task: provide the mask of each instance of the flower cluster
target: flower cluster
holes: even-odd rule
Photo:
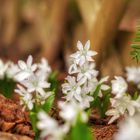
[[[140,67],[136,67],[132,66],[134,67],[126,67],[126,70],[127,74],[126,72],[127,80],[127,81],[132,82],[137,85],[137,86],[140,90],[140,77],[139,79],[140,75]]]
[[[78,51],[70,56],[72,64],[71,65],[69,69],[69,74],[73,75],[71,77],[70,75],[66,77],[66,81],[62,86],[62,90],[65,96],[63,97],[67,100],[63,102],[58,102],[58,105],[60,109],[59,116],[63,119],[64,123],[63,125],[58,125],[58,124],[55,120],[50,118],[47,114],[42,113],[38,114],[39,121],[38,126],[39,129],[42,130],[41,136],[46,138],[47,136],[48,140],[63,140],[66,135],[72,131],[72,128],[76,127],[78,120],[81,123],[85,124],[88,120],[88,116],[86,111],[84,110],[90,106],[90,102],[93,101],[93,96],[92,98],[91,92],[94,91],[99,83],[103,85],[102,86],[101,89],[105,89],[109,87],[106,86],[108,85],[102,84],[109,78],[107,77],[99,81],[96,79],[98,73],[99,72],[94,69],[95,65],[93,62],[92,56],[93,56],[97,53],[89,50],[90,44],[89,40],[83,48],[83,46],[79,40],[77,44]],[[48,127],[47,125],[50,119],[52,123],[52,126]],[[100,91],[100,95],[102,95],[102,91]],[[42,117],[41,118],[41,114],[43,114],[44,117]],[[53,132],[51,129],[53,126]]]
[[[133,116],[135,113],[135,112],[139,110],[140,106],[139,96],[137,100],[133,100],[131,96],[128,94],[126,94],[127,88],[128,86],[126,82],[123,78],[119,76],[115,76],[115,80],[112,80],[112,92],[115,96],[115,97],[110,99],[111,103],[111,105],[113,108],[107,111],[106,114],[106,115],[111,116],[112,116],[112,117],[109,122],[109,124],[113,122],[117,119],[122,115],[126,114],[126,112],[129,116]]]
[[[71,64],[68,71],[70,75],[66,77],[66,81],[62,86],[62,90],[65,95],[65,99],[69,102],[70,101],[75,100],[86,108],[89,108],[90,106],[90,102],[94,100],[92,95],[91,95],[94,91],[96,89],[97,85],[102,84],[101,88],[101,90],[103,90],[107,90],[109,87],[103,84],[104,82],[107,81],[108,77],[106,77],[102,79],[99,81],[97,79],[98,72],[99,71],[95,70],[95,65],[94,61],[92,57],[96,55],[97,53],[97,52],[89,50],[90,46],[90,41],[87,41],[84,47],[80,41],[78,41],[77,45],[78,51],[70,56],[71,60]],[[99,95],[102,95],[101,91]]]
[[[50,68],[46,59],[42,58],[40,63],[38,64],[31,64],[33,63],[33,59],[31,55],[28,58],[26,64],[24,61],[20,60],[18,62],[18,71],[15,75],[14,78],[18,81],[20,85],[16,86],[19,88],[15,90],[15,91],[21,95],[21,104],[25,105],[29,110],[32,110],[33,109],[33,105],[34,103],[39,104],[43,104],[48,97],[52,94],[52,92],[45,90],[48,89],[50,87],[50,83],[48,81],[48,77],[51,71],[51,68]]]
[[[95,107],[99,110],[101,117],[105,117],[105,111],[107,116],[112,116],[108,124],[112,123],[122,115],[132,118],[138,111],[140,114],[140,96],[134,99],[130,95],[126,93],[128,86],[124,78],[120,76],[115,76],[115,79],[111,81],[112,85],[112,93],[114,97],[110,99],[110,87],[104,83],[109,79],[108,75],[100,80],[97,80],[98,72],[95,68],[94,58],[91,58],[97,54],[95,51],[88,50],[90,49],[90,41],[86,42],[84,47],[79,40],[77,44],[78,51],[70,56],[70,61],[71,63],[68,71],[69,75],[66,77],[65,81],[62,85],[62,93],[63,91],[65,101],[59,101],[58,106],[60,110],[59,115],[63,119],[63,124],[59,124],[56,120],[50,117],[47,113],[49,113],[54,98],[49,98],[53,93],[49,91],[50,87],[50,83],[48,82],[48,78],[51,72],[51,69],[48,64],[47,60],[43,58],[39,64],[33,64],[33,59],[31,55],[28,58],[26,62],[19,60],[17,66],[9,61],[6,65],[0,60],[0,78],[2,78],[6,75],[8,77],[13,79],[20,84],[17,85],[18,89],[14,90],[21,95],[21,104],[26,107],[30,110],[30,115],[31,121],[33,125],[33,129],[40,133],[41,139],[56,140],[72,139],[76,139],[78,137],[75,135],[81,136],[81,132],[85,132],[90,134],[84,134],[84,139],[91,140],[90,133],[89,129],[87,125],[88,119],[88,115],[87,111],[90,106]],[[140,88],[140,81],[138,78],[140,74],[140,68],[131,67],[127,67],[127,80],[135,83]],[[122,133],[119,133],[115,140],[119,140],[126,133],[123,131],[127,126],[125,123],[122,128]],[[131,119],[128,119],[128,124],[134,128],[140,127]],[[109,102],[110,100],[112,108],[106,112],[107,108],[108,109]],[[35,119],[37,121],[38,116],[38,122],[36,127]],[[139,134],[135,137],[139,139]],[[135,129],[131,130],[135,132]]]
[[[39,112],[38,117],[39,121],[37,125],[37,126],[41,131],[41,138],[46,138],[47,136],[47,140],[64,140],[67,134],[70,132],[71,128],[72,127],[76,125],[76,122],[79,116],[82,118],[80,118],[83,123],[85,123],[89,120],[88,119],[86,112],[84,112],[82,106],[73,101],[74,102],[67,103],[63,102],[59,102],[59,108],[62,110],[59,113],[60,117],[64,120],[64,124],[59,125],[57,121],[49,116],[49,115],[42,111],[43,112]]]

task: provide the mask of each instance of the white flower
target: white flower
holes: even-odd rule
[[[64,137],[68,131],[69,129],[69,127],[65,125],[59,126],[56,120],[55,120],[48,116],[45,112],[42,111],[38,113],[38,117],[39,121],[37,124],[38,129],[42,130],[41,131],[41,136],[42,138],[46,138],[47,136],[47,140],[63,140],[64,138]]]
[[[107,111],[106,114],[108,116],[112,116],[108,123],[109,124],[113,123],[115,120],[119,118],[121,114],[120,113],[117,109],[111,109]]]
[[[97,77],[98,73],[99,72],[94,69],[94,64],[89,64],[91,65],[87,64],[85,64],[80,68],[79,69],[77,77],[77,80],[79,84],[80,85],[84,84],[84,83],[88,81],[86,80],[90,80],[94,77]]]
[[[5,73],[8,67],[8,65],[3,63],[3,62],[0,58],[0,79],[3,79],[5,75]]]
[[[111,120],[108,122],[111,123],[121,115],[128,114],[129,116],[133,116],[135,114],[136,110],[136,104],[134,100],[132,100],[130,95],[125,95],[125,94],[119,98],[112,98],[110,99],[111,103],[111,106],[114,108],[106,112],[106,115],[113,115],[113,119],[112,117]]]
[[[33,59],[31,55],[28,58],[26,63],[23,61],[18,61],[18,67],[19,70],[15,76],[15,79],[19,81],[18,82],[26,88],[26,92],[28,92],[29,94],[29,95],[26,93],[27,95],[25,96],[29,96],[30,95],[30,97],[32,96],[34,103],[39,104],[44,104],[47,98],[53,94],[53,92],[48,91],[48,88],[50,88],[50,83],[47,82],[47,78],[48,78],[50,71],[51,73],[51,69],[48,65],[48,64],[47,60],[43,59],[40,61],[42,62],[37,65],[38,64],[32,64]],[[23,92],[23,89],[20,88],[18,92]],[[23,96],[22,93],[21,96]]]
[[[36,92],[40,94],[42,96],[44,96],[46,94],[44,90],[44,88],[49,88],[50,87],[50,83],[49,83],[46,81],[45,80],[44,78],[46,78],[42,75],[34,75],[30,76],[27,80],[22,81],[21,84],[25,86],[27,88],[28,92],[33,93],[31,92]]]
[[[140,131],[139,133],[140,127],[140,115],[139,114],[135,115],[136,116],[126,118],[120,125],[119,130],[117,134],[115,134],[114,139],[115,140],[140,140]]]
[[[24,61],[20,60],[18,62],[18,66],[20,70],[18,74],[17,72],[17,76],[16,74],[15,78],[17,81],[22,81],[26,79],[31,76],[33,72],[37,69],[37,65],[35,64],[32,65],[33,59],[31,55],[28,57],[26,64]]]
[[[91,95],[96,89],[98,85],[102,85],[100,87],[99,96],[101,96],[102,92],[102,90],[108,90],[109,88],[109,86],[103,83],[107,81],[108,77],[106,77],[102,79],[99,81],[97,79],[98,71],[95,70],[95,64],[93,61],[92,56],[96,55],[96,52],[90,51],[89,50],[90,46],[90,42],[88,40],[84,47],[83,46],[79,40],[77,44],[78,49],[79,50],[75,53],[71,55],[72,64],[71,65],[69,69],[69,74],[73,74],[75,76],[69,76],[66,78],[67,82],[62,85],[62,90],[65,95],[66,93],[66,96],[65,97],[67,102],[72,101],[78,101],[79,104],[85,108],[89,108],[90,106],[90,102],[94,101],[93,100],[93,95]]]
[[[83,106],[83,108],[89,108],[90,106],[90,101],[91,103],[94,99],[90,93],[89,89],[88,88],[87,83],[85,83],[81,88],[81,93],[82,99],[80,103],[81,106]]]
[[[52,131],[58,127],[58,125],[56,121],[50,117],[44,112],[42,111],[43,112],[39,112],[38,117],[39,121],[37,125],[37,127],[41,130],[43,130],[41,136],[42,134],[42,138],[43,137],[47,135],[52,132]]]
[[[68,81],[62,85],[62,90],[65,95],[66,93],[66,97],[65,97],[67,101],[69,101],[73,99],[75,99],[79,101],[79,103],[82,99],[81,94],[81,88],[76,82],[76,81],[75,77],[69,76],[67,76],[66,80]]]
[[[81,66],[87,61],[93,61],[92,56],[96,55],[98,53],[94,51],[89,51],[90,45],[90,41],[87,41],[84,47],[83,46],[81,42],[79,40],[77,43],[77,47],[79,51],[78,51],[75,53],[71,55],[72,60],[73,58],[74,63],[75,63]]]
[[[112,93],[116,95],[116,97],[119,97],[123,95],[126,91],[128,86],[126,82],[123,77],[119,76],[115,76],[115,80],[113,80],[111,81],[112,85]]]
[[[112,106],[119,110],[120,113],[123,114],[127,111],[129,112],[127,113],[131,116],[133,116],[135,112],[135,105],[133,100],[132,100],[130,95],[124,95],[120,98],[111,99]]]
[[[89,92],[93,93],[96,89],[99,83],[96,77],[94,77],[85,84],[87,84],[86,87],[88,94]]]
[[[32,95],[33,94],[31,94],[25,89],[21,86],[19,85],[17,85],[18,87],[19,88],[14,91],[19,94],[20,94],[21,98],[21,103],[20,101],[21,105],[27,106],[26,107],[30,110],[34,109],[33,108],[33,105],[34,101]]]
[[[6,75],[8,78],[12,78],[14,81],[15,79],[14,80],[15,76],[19,71],[19,69],[17,65],[12,62],[9,62],[7,63],[8,67],[6,71]]]
[[[139,85],[137,86],[140,87],[140,77],[139,79],[140,75],[140,67],[126,67],[126,72],[127,70],[126,76],[127,74],[127,80],[131,82],[135,82],[133,83],[135,84]]]
[[[79,68],[78,68],[77,64],[74,63],[70,65],[68,72],[70,74],[74,74],[79,72]]]
[[[91,95],[85,94],[83,95],[82,93],[82,101],[80,103],[82,107],[83,105],[83,108],[89,108],[90,106],[90,101],[91,103],[94,99]]]
[[[82,106],[78,103],[74,102],[76,101],[72,101],[70,102],[59,102],[59,107],[61,110],[59,114],[67,123],[71,125],[75,125],[75,124],[77,120],[78,115],[80,115],[81,119],[81,121],[86,122],[87,122],[88,118],[86,112],[84,112],[84,110],[83,106]]]

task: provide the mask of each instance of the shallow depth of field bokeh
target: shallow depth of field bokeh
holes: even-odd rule
[[[47,140],[93,140],[111,140],[116,137],[116,140],[136,140],[140,139],[139,131],[140,127],[140,96],[140,28],[140,0],[0,0],[0,139],[6,140],[19,138],[19,140]],[[119,130],[120,124],[124,121],[123,127]]]
[[[133,41],[132,41],[135,36],[135,32],[137,28],[140,11],[139,4],[140,6],[140,1],[138,0],[93,0],[19,0],[1,0],[0,3],[0,56],[4,61],[11,60],[17,62],[18,59],[25,59],[31,53],[36,61],[41,57],[46,57],[53,68],[56,69],[62,70],[66,69],[69,63],[67,60],[68,56],[75,50],[77,40],[81,40],[84,44],[87,40],[91,40],[91,48],[99,53],[96,57],[96,62],[98,69],[100,69],[102,75],[111,75],[118,74],[123,75],[124,67],[130,65],[137,65],[137,63],[132,59],[130,55],[130,51],[132,50],[130,46]]]

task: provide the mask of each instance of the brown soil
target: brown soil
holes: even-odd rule
[[[17,104],[13,101],[4,97],[5,96],[0,95],[0,131],[8,132],[13,133],[24,135],[32,137],[34,137],[34,133],[31,127],[30,121],[29,120],[28,115],[27,113],[22,111],[22,107],[21,106]]]
[[[13,134],[8,133],[4,132],[0,132],[0,140],[32,140],[32,139],[26,136],[24,136]]]
[[[107,126],[103,125],[95,125],[91,128],[94,128],[92,130],[93,134],[94,132],[95,140],[113,140],[113,136],[116,131],[117,133],[117,129],[116,125],[105,125]]]
[[[0,95],[0,131],[7,132],[9,133],[7,133],[0,133],[0,138],[5,138],[2,140],[31,140],[33,139],[29,139],[34,137],[34,133],[31,127],[27,112],[23,112],[22,109],[22,107],[17,103],[14,102],[16,101],[13,101],[4,97],[5,96]],[[110,125],[107,124],[109,118],[101,119],[98,114],[96,110],[94,110],[91,115],[90,120],[92,131],[95,137],[95,140],[111,140],[113,139],[113,135],[117,130],[116,124]],[[58,109],[52,109],[51,115],[55,118],[55,119],[60,120],[60,118],[58,118],[58,113],[56,110]],[[20,135],[15,135],[9,134],[12,133],[18,134]],[[22,137],[22,135],[25,135],[30,137]]]
[[[102,118],[100,118],[100,116],[97,110],[93,110],[90,117],[90,122],[92,129],[93,134],[95,138],[95,140],[113,140],[113,136],[114,134],[117,130],[118,129],[116,124],[118,123],[114,122],[114,124],[110,125],[108,125],[108,120],[109,122],[110,117]]]

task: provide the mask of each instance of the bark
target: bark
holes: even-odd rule
[[[109,76],[111,80],[114,76],[115,75],[121,75],[125,74],[123,72],[123,68],[122,63],[120,59],[120,57],[117,52],[116,50],[112,50],[112,51],[109,56],[109,57],[103,60],[102,61],[101,68],[100,66],[101,76],[103,77],[109,75]],[[113,64],[112,62],[113,60]]]
[[[1,41],[3,46],[4,44],[4,47],[8,47],[6,46],[11,45],[12,42],[14,41],[17,29],[17,7],[18,1],[16,0],[6,0],[2,2],[1,0],[2,5],[1,3],[1,19],[4,24],[2,25],[1,26],[1,31],[2,29],[1,36]]]
[[[101,5],[101,1],[99,0],[77,0],[78,5],[80,10],[81,16],[82,14],[83,21],[87,29],[88,33],[90,33],[93,26],[96,20],[98,11],[100,10]]]
[[[53,64],[57,58],[58,55],[61,48],[60,45],[61,40],[62,42],[62,37],[65,27],[66,16],[66,12],[68,1],[66,0],[55,0],[52,9],[48,25],[47,35],[45,36],[46,38],[44,40],[43,45],[42,52],[41,56],[45,56],[51,64]]]
[[[118,26],[123,15],[124,15],[124,10],[125,12],[128,2],[128,0],[103,0],[102,5],[100,10],[96,21],[92,31],[90,39],[91,39],[91,43],[92,49],[93,49],[98,52],[98,55],[96,57],[97,66],[99,66],[101,62],[100,61],[100,57],[103,53],[107,51],[107,47],[111,45],[112,42],[115,37],[116,33],[118,29]]]

